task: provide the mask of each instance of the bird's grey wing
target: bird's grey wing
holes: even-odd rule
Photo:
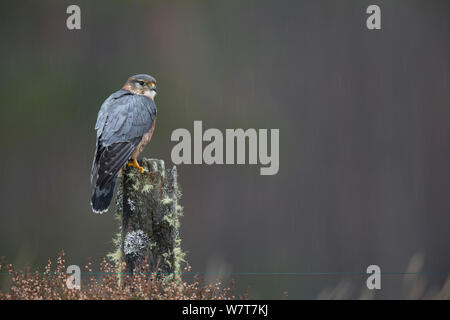
[[[107,123],[109,119],[109,114],[112,109],[114,109],[114,105],[116,102],[116,100],[124,95],[131,94],[127,91],[122,89],[114,93],[109,96],[103,103],[98,113],[97,120],[95,126],[96,133],[97,137],[96,142],[95,156],[93,162],[91,172],[91,183],[93,183],[94,178],[97,174],[98,170],[98,165],[99,158],[104,149],[100,142],[100,138]]]
[[[97,131],[101,130],[101,134],[98,135],[97,148],[91,179],[97,176],[97,185],[109,183],[117,174],[120,169],[126,162],[134,151],[141,140],[142,136],[150,130],[156,117],[156,106],[152,100],[144,96],[131,94],[124,90],[121,90],[127,92],[112,98],[105,109],[106,117],[106,121],[101,122]]]
[[[109,116],[108,120],[105,125],[100,140],[103,144],[108,145],[113,143],[127,141],[132,138],[137,137],[141,137],[150,130],[155,119],[156,115],[156,107],[154,102],[145,96],[132,94],[128,95],[125,95],[117,99],[113,108],[110,107]]]
[[[114,93],[109,96],[103,103],[99,111],[97,119],[95,126],[95,130],[97,131],[97,138],[101,136],[105,127],[108,122],[109,117],[114,110],[121,102],[123,97],[129,95],[133,95],[128,91],[121,89]]]

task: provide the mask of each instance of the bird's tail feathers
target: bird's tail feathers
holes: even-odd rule
[[[101,186],[96,185],[92,195],[91,202],[91,206],[94,213],[101,214],[107,212],[109,206],[112,200],[114,192],[115,184],[116,180],[114,178],[111,182],[105,185]]]

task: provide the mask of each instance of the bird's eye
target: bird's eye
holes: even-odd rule
[[[146,83],[143,81],[138,81],[138,83],[142,86]]]

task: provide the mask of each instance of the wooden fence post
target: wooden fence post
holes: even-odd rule
[[[177,181],[177,170],[175,166],[171,169],[165,169],[165,165],[163,160],[144,158],[138,162],[145,168],[144,174],[132,167],[126,167],[118,178],[117,202],[118,212],[117,217],[120,222],[120,232],[116,240],[117,251],[109,256],[121,264],[125,262],[125,269],[120,272],[133,273],[145,259],[150,266],[150,270],[159,274],[170,275],[179,278],[181,271],[181,264],[184,259],[184,254],[181,249],[181,241],[179,233],[180,222],[178,218],[182,215],[183,209],[179,204],[180,192]]]

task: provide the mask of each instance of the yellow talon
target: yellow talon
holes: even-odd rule
[[[140,170],[142,174],[143,172],[144,174],[144,168],[141,166],[139,164],[136,159],[132,159],[128,162],[127,166],[132,167],[134,167]]]

